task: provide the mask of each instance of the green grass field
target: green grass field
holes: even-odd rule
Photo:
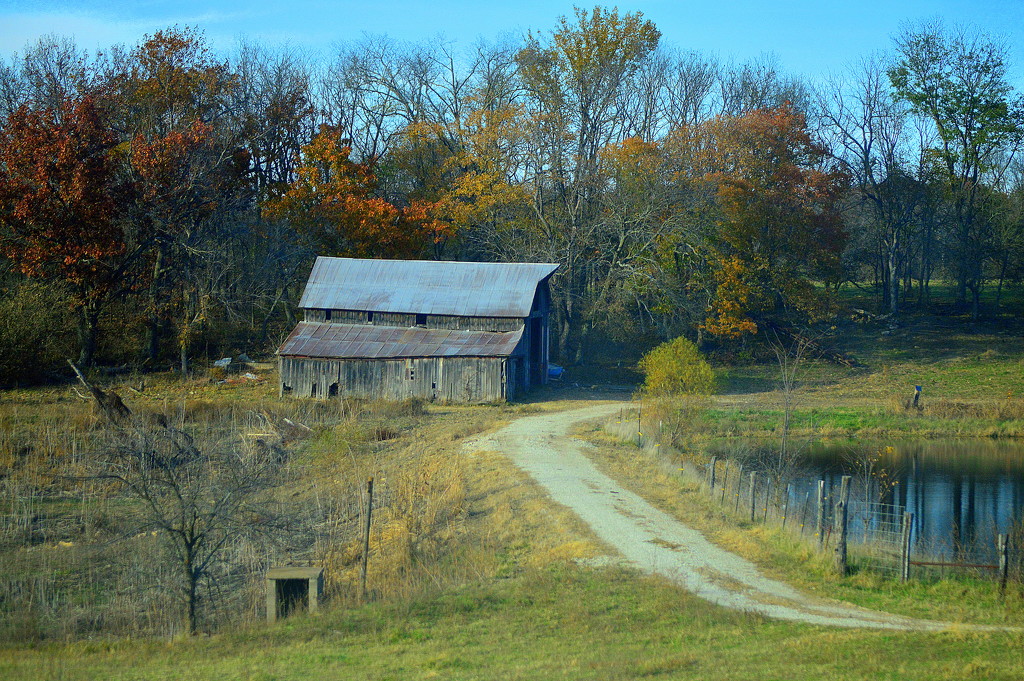
[[[94,641],[0,650],[0,676],[9,680],[138,679],[301,681],[336,679],[386,680],[437,679],[783,679],[794,681],[805,679],[1019,679],[1024,658],[1022,634],[971,634],[957,631],[935,634],[836,630],[766,620],[760,617],[716,608],[661,581],[626,571],[558,565],[525,572],[511,579],[492,580],[406,599],[294,618],[272,626],[258,625],[211,637],[170,641]]]

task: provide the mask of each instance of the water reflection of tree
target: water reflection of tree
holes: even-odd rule
[[[891,505],[895,504],[898,482],[898,472],[894,467],[892,457],[896,450],[891,446],[865,447],[864,446],[847,447],[843,456],[844,469],[853,477],[853,495],[867,504],[877,504]]]

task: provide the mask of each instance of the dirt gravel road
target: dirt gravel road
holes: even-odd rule
[[[700,597],[721,606],[758,613],[774,618],[830,626],[901,630],[938,631],[955,625],[948,623],[913,619],[813,598],[781,582],[763,576],[752,562],[713,545],[700,533],[659,510],[599,471],[584,453],[589,445],[568,435],[571,427],[582,421],[608,417],[625,405],[617,402],[560,412],[523,417],[494,433],[474,439],[470,447],[503,452],[548,492],[553,500],[571,509],[588,524],[598,537],[621,554],[623,560],[641,570],[665,576]],[[958,629],[1005,631],[1006,627],[957,625]]]

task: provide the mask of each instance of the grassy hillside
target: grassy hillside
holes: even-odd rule
[[[9,679],[580,679],[825,679],[1018,679],[1024,659],[1020,633],[980,634],[954,630],[939,634],[834,630],[774,621],[716,608],[659,580],[602,564],[603,547],[574,516],[551,504],[534,484],[500,455],[462,446],[467,439],[526,413],[574,406],[587,393],[554,387],[526,405],[408,408],[364,403],[346,411],[275,399],[272,384],[188,382],[156,377],[142,394],[124,393],[135,409],[169,412],[181,406],[201,420],[239,423],[253,410],[309,421],[314,433],[291,446],[291,496],[313,505],[339,498],[337,524],[300,557],[328,566],[332,600],[324,611],[269,625],[259,622],[258,578],[249,605],[207,635],[127,638],[99,629],[37,627],[37,632],[0,646],[0,678]],[[1024,351],[1012,321],[971,328],[920,317],[893,329],[883,322],[852,324],[842,332],[843,348],[860,361],[853,369],[814,360],[806,363],[796,395],[796,429],[807,434],[1024,435],[1020,405]],[[964,621],[1018,622],[1022,594],[1015,586],[1005,604],[989,597],[991,589],[954,581],[898,590],[892,584],[864,577],[838,580],[784,539],[705,510],[678,480],[659,474],[657,462],[642,460],[634,447],[609,442],[601,449],[608,470],[670,511],[804,587],[873,607]],[[13,493],[39,489],[36,501],[58,509],[74,507],[74,498],[44,495],[51,466],[61,466],[66,433],[88,433],[98,427],[87,406],[66,387],[5,392],[0,399],[0,460],[10,508],[17,507]],[[719,367],[723,390],[696,428],[700,437],[771,435],[779,430],[783,404],[771,362]],[[372,536],[370,603],[358,598],[358,518],[340,512],[355,507],[360,487],[371,474],[378,481],[381,505]],[[68,570],[56,557],[73,549],[43,535],[24,547],[5,543],[0,553],[10,581],[12,568]],[[902,404],[916,385],[924,385],[924,410],[908,411]],[[24,607],[7,592],[0,593],[0,615]],[[53,583],[80,578],[69,572]],[[35,458],[23,454],[30,440]]]

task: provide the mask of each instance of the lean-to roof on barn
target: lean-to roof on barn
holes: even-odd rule
[[[300,302],[302,308],[360,310],[384,312],[486,317],[527,317],[530,313],[537,286],[557,269],[558,264],[538,263],[491,263],[334,258],[321,256],[317,259]]]
[[[368,359],[434,357],[503,357],[511,355],[522,337],[522,327],[512,332],[465,331],[414,327],[405,328],[352,324],[300,322],[278,351],[278,355],[287,356],[345,359]]]

